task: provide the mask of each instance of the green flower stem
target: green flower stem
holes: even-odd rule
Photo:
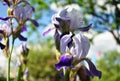
[[[67,70],[66,71],[65,76],[64,80],[65,79],[64,81],[69,81],[69,77],[70,71],[69,69]]]
[[[7,81],[10,81],[10,67],[11,57],[14,46],[14,40],[13,38],[12,45],[11,51],[8,58],[8,70],[7,77]]]
[[[21,81],[22,73],[22,66],[19,66],[18,70],[18,74],[17,81]]]

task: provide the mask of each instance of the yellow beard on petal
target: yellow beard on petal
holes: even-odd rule
[[[65,55],[72,55],[68,52],[66,52]]]

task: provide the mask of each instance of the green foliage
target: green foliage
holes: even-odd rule
[[[6,78],[4,77],[0,77],[0,81],[6,81]]]
[[[116,51],[111,51],[106,53],[105,53],[102,58],[98,61],[98,66],[99,68],[102,72],[102,78],[101,79],[95,78],[91,81],[120,81],[120,53]]]
[[[36,46],[31,47],[30,52],[30,54],[28,56],[28,65],[30,73],[30,78],[33,78],[33,80],[31,80],[31,81],[35,80],[33,81],[46,81],[44,80],[51,81],[57,81],[55,80],[57,75],[58,77],[59,75],[56,69],[55,68],[54,64],[56,63],[55,53],[55,49],[53,45],[54,45],[53,42],[53,40],[49,39],[47,41],[45,40],[46,41],[39,43],[41,44],[37,44]]]

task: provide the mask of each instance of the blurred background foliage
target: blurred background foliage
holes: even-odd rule
[[[29,48],[31,49],[28,57],[28,64],[30,76],[29,77],[29,81],[65,81],[61,79],[60,74],[56,69],[54,65],[55,64],[57,63],[56,58],[56,53],[54,43],[53,39],[52,41],[51,38],[47,38],[45,41],[38,44],[36,46],[32,45],[30,46],[33,46]]]
[[[60,78],[59,74],[56,70],[54,64],[57,63],[55,56],[55,50],[53,38],[48,37],[45,39],[40,36],[41,35],[41,31],[50,23],[51,23],[51,17],[55,11],[51,10],[50,6],[51,6],[52,3],[54,3],[58,6],[56,7],[63,7],[67,5],[73,4],[77,4],[80,6],[82,14],[84,14],[83,18],[85,21],[85,25],[92,23],[93,24],[93,28],[92,29],[97,32],[95,36],[106,31],[109,31],[113,36],[116,41],[117,44],[120,45],[120,4],[120,0],[29,0],[30,3],[34,6],[36,11],[34,17],[39,23],[40,24],[39,29],[40,27],[40,31],[31,24],[29,25],[31,28],[27,33],[29,38],[30,37],[35,33],[37,36],[36,38],[30,41],[29,42],[30,48],[30,52],[28,56],[28,66],[30,75],[29,77],[30,81],[62,81]],[[120,53],[116,51],[111,51],[104,53],[100,60],[99,59],[96,63],[98,67],[102,72],[103,75],[101,79],[100,80],[97,78],[92,79],[91,81],[119,81],[120,79],[120,58]],[[3,78],[1,74],[0,81],[5,81],[4,76]],[[102,1],[103,4],[102,5],[97,2]],[[36,45],[35,43],[34,45],[34,41],[37,41]],[[94,37],[90,39],[90,40],[94,39]]]
[[[119,81],[120,79],[120,61],[119,63],[120,59],[120,53],[116,51],[110,51],[105,53],[104,53],[101,59],[99,60],[98,60],[97,64],[99,68],[102,72],[102,78],[101,79],[95,78],[91,81]]]

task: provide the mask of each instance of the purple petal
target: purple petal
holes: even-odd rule
[[[68,35],[65,35],[61,38],[60,43],[60,51],[62,54],[66,52],[66,48],[71,41],[72,40],[71,37],[73,35],[69,34],[66,34]]]
[[[81,35],[77,36],[77,35],[73,37],[73,39],[75,47],[74,46],[75,49],[75,54],[73,54],[74,52],[72,54],[76,56],[76,58],[79,58],[77,59],[81,58],[82,52],[83,50],[81,41],[82,39],[81,40]]]
[[[60,72],[60,77],[65,78],[65,76],[63,72],[64,71]]]
[[[7,0],[4,0],[3,5],[8,5],[9,7],[12,3]]]
[[[5,32],[2,30],[0,30],[0,34],[3,34]]]
[[[43,36],[44,36],[50,32],[50,31],[54,29],[55,28],[51,28],[47,29],[44,33],[43,31]]]
[[[0,20],[4,20],[5,21],[11,18],[12,17],[8,17],[4,18],[0,17]]]
[[[85,67],[84,66],[84,71],[86,76],[91,76],[91,74],[89,70]]]
[[[68,13],[67,10],[68,8],[64,9],[60,12],[59,16],[60,14],[60,17],[66,17],[67,13]]]
[[[19,67],[21,66],[21,60],[19,59],[18,58],[16,66]]]
[[[59,63],[55,64],[56,69],[59,71],[61,68],[66,67],[71,67],[72,65],[72,56],[68,55],[62,55],[60,59]]]
[[[9,5],[5,2],[3,2],[3,5]]]
[[[60,35],[57,30],[55,30],[54,39],[55,39],[55,43],[57,50],[60,50]]]
[[[24,74],[24,75],[28,75],[29,73],[28,68],[26,68]]]
[[[27,31],[27,30],[25,23],[22,27],[22,32]]]
[[[61,24],[66,21],[69,22],[70,22],[70,18],[66,17],[67,18],[61,18],[57,17],[55,18],[59,23],[60,21],[60,25]]]
[[[27,41],[27,38],[21,35],[17,38],[19,38],[19,40],[23,41]]]
[[[91,28],[92,24],[91,24],[86,27],[78,28],[79,30],[85,32],[83,31],[87,31]]]
[[[86,59],[87,62],[89,66],[89,70],[88,75],[93,76],[91,77],[98,76],[100,79],[102,75],[101,71],[97,70],[94,64],[88,59]]]
[[[35,20],[31,20],[33,19],[29,20],[37,27],[39,26],[39,23]]]
[[[69,32],[70,20],[70,18],[58,18],[57,16],[56,21],[60,22],[59,23],[59,27],[62,32]]]
[[[58,28],[61,26],[58,24],[54,24],[55,27]]]
[[[0,44],[0,48],[3,50],[5,48],[5,44],[4,46],[1,42]]]
[[[23,75],[24,78],[27,78],[29,74],[29,72],[28,68],[26,68]]]
[[[2,37],[0,37],[0,42],[2,39]]]
[[[88,40],[84,35],[80,34],[76,35],[73,37],[73,39],[75,46],[76,58],[79,58],[77,59],[81,58],[85,58],[88,53],[90,46],[90,44]]]
[[[35,8],[33,7],[32,6],[32,11],[35,12]]]

